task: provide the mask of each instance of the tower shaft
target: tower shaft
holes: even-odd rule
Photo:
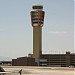
[[[33,57],[38,58],[40,58],[40,56],[42,53],[42,27],[40,26],[38,27],[33,27],[33,35],[34,33],[33,38]]]

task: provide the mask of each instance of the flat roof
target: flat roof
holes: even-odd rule
[[[43,5],[33,5],[32,8],[35,9],[43,9]]]

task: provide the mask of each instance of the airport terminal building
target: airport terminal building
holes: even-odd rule
[[[66,52],[66,54],[42,54],[41,58],[47,60],[44,62],[40,62],[40,65],[55,66],[67,67],[70,66],[75,66],[75,54],[70,54],[70,52]]]
[[[39,60],[39,61],[34,58],[28,57],[20,57],[16,59],[12,59],[12,66],[38,66],[38,62],[39,64],[39,66],[49,66],[60,67],[64,67],[75,66],[75,54],[70,54],[70,52],[66,52],[66,54],[42,54],[40,59]]]

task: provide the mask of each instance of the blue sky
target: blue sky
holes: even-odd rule
[[[30,53],[33,53],[33,33],[31,23],[30,12],[32,9],[32,5],[36,4],[40,4],[43,5],[44,10],[45,12],[45,16],[43,29],[42,34],[43,34],[42,37],[43,38],[42,41],[42,47],[43,53],[66,53],[64,52],[69,51],[74,52],[74,1],[72,0],[0,0],[0,56],[6,56],[14,58],[22,56],[27,56],[29,52]]]

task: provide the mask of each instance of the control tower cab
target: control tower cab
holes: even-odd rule
[[[43,10],[43,6],[41,5],[35,5],[33,6],[32,7],[33,11],[31,11],[31,18],[32,26],[43,26],[44,16],[44,11],[41,10]]]

